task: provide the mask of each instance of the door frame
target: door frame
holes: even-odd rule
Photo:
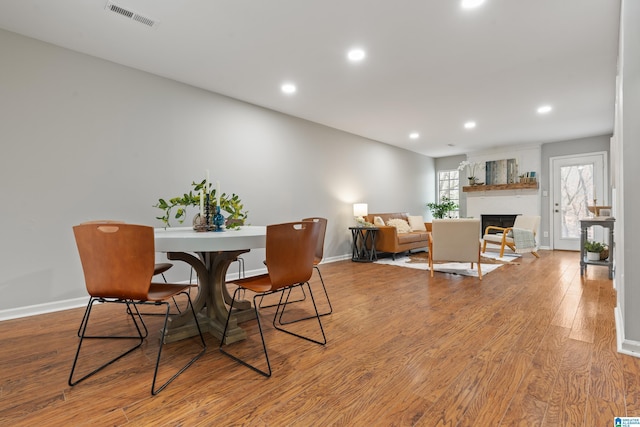
[[[598,205],[607,205],[609,198],[609,176],[608,151],[598,151],[596,152],[578,153],[567,155],[554,156],[549,158],[549,201],[548,205],[549,225],[549,245],[551,250],[555,250],[555,230],[556,228],[554,210],[555,190],[555,174],[554,161],[591,156],[602,156],[603,164],[603,193],[602,198]]]

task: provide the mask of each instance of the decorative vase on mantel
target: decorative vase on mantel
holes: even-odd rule
[[[469,185],[471,186],[476,185],[477,182],[477,178],[475,177],[468,177]]]

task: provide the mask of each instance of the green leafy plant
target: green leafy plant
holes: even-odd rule
[[[187,208],[191,206],[196,207],[200,206],[201,189],[207,191],[205,188],[206,179],[199,183],[192,182],[193,189],[187,193],[167,200],[162,198],[153,206],[162,210],[164,214],[155,218],[162,221],[167,227],[171,226],[170,221],[175,218],[181,225],[186,218]],[[244,207],[238,195],[233,192],[230,196],[223,192],[219,197],[220,209],[228,214],[225,226],[230,229],[236,228],[244,224],[247,218],[248,212],[244,210]],[[212,215],[217,205],[216,190],[213,188],[209,188],[209,208]]]
[[[430,210],[434,218],[441,219],[448,215],[449,212],[457,209],[458,205],[447,197],[442,197],[440,203],[428,203],[427,206]]]
[[[595,241],[591,241],[587,240],[584,245],[585,249],[587,252],[600,253],[607,249],[606,245],[602,243]]]

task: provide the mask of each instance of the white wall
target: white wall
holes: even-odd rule
[[[169,198],[189,190],[191,181],[204,179],[204,169],[211,169],[211,179],[220,181],[222,191],[239,193],[249,212],[249,223],[257,225],[288,221],[319,214],[330,219],[324,256],[336,259],[351,253],[348,226],[353,225],[352,202],[367,202],[371,212],[403,211],[427,215],[426,203],[434,199],[434,162],[431,158],[264,109],[152,75],[0,30],[0,51],[3,59],[0,69],[0,193],[3,204],[0,225],[0,319],[27,306],[45,303],[45,309],[57,302],[84,297],[86,293],[71,227],[81,221],[110,218],[160,227],[159,210],[152,207],[160,197]],[[264,253],[254,252],[246,257],[248,270],[261,268]],[[177,265],[168,277],[172,280],[187,280],[188,268]]]
[[[618,303],[616,309],[616,318],[619,350],[640,357],[640,273],[640,265],[637,261],[640,253],[640,228],[637,223],[640,216],[640,195],[635,184],[638,176],[638,161],[640,157],[640,85],[640,3],[636,0],[622,0],[621,38],[619,72],[620,91],[617,98],[617,115],[615,137],[617,141],[615,145],[622,151],[612,155],[619,167],[614,172],[615,176],[613,181],[616,186],[615,202],[617,237],[615,251],[616,273],[615,281],[618,289]]]

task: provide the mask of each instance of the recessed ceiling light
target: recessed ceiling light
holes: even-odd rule
[[[291,83],[286,83],[281,86],[282,93],[283,92],[287,94],[291,94],[295,93],[297,89],[295,85]]]
[[[420,135],[419,134],[418,132],[413,132],[409,134],[409,138],[412,139],[418,139]]]
[[[359,48],[355,48],[355,49],[350,50],[347,55],[348,59],[351,61],[360,61],[364,59],[366,55],[364,50],[363,50]]]
[[[485,0],[462,0],[461,3],[461,7],[464,9],[470,9],[478,7],[482,4],[483,4]]]
[[[471,121],[464,123],[464,128],[467,129],[472,129],[476,127],[476,122],[472,121]]]
[[[541,114],[546,114],[552,111],[552,107],[549,105],[543,105],[545,106],[540,106],[537,110],[538,113]]]

